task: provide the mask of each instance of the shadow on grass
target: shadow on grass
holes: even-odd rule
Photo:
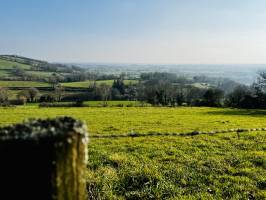
[[[206,112],[206,114],[217,115],[245,115],[257,117],[260,116],[260,117],[262,116],[266,116],[266,110],[262,110],[248,109],[226,109],[222,110],[212,111]]]

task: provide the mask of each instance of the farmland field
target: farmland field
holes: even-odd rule
[[[222,133],[210,135],[206,134],[191,136],[149,136],[150,132],[165,133],[177,133],[198,130],[202,131],[209,130],[221,130],[233,128],[251,128],[266,127],[266,110],[247,110],[212,108],[179,108],[127,107],[119,108],[115,107],[99,108],[92,107],[86,108],[39,108],[35,106],[23,106],[14,108],[0,108],[1,126],[18,122],[30,117],[51,117],[67,115],[83,120],[88,124],[90,135],[105,135],[129,133],[135,132],[147,134],[143,137],[99,138],[91,138],[89,146],[88,181],[88,190],[91,198],[100,199],[266,199],[266,133],[261,131],[253,132],[243,132],[238,137],[236,133]]]
[[[0,69],[0,77],[5,77],[10,76],[10,74],[8,70],[4,70]]]
[[[44,77],[49,77],[54,73],[52,72],[38,71],[28,71],[25,73],[32,75],[43,77],[46,78]]]
[[[92,81],[84,81],[82,82],[76,82],[62,83],[63,86],[68,87],[90,87],[88,86],[94,82]],[[111,86],[113,84],[114,80],[99,80],[95,82],[98,84],[104,83]],[[124,82],[126,85],[131,84],[137,83],[137,81],[135,80],[124,80]]]
[[[26,81],[0,81],[0,87],[49,87],[50,85],[50,84],[42,82]]]
[[[25,64],[17,63],[14,62],[1,59],[0,60],[0,69],[6,69],[10,70],[11,69],[15,66],[17,66],[23,69],[30,69],[30,66]]]
[[[266,127],[266,111],[260,110],[244,110],[232,109],[210,108],[196,108],[192,107],[184,108],[165,108],[143,107],[122,108],[118,107],[98,108],[91,107],[87,108],[39,108],[37,106],[27,106],[12,108],[0,108],[0,116],[1,120],[0,125],[11,123],[20,122],[24,119],[30,117],[32,117],[33,112],[35,117],[51,117],[67,115],[83,120],[88,124],[91,134],[117,134],[135,132],[145,133],[154,132],[166,133],[179,132],[187,132],[196,130],[205,131],[238,128],[249,128]]]

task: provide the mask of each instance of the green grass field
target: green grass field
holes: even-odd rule
[[[26,73],[28,74],[37,76],[45,78],[49,77],[54,73],[52,72],[38,71],[27,71]]]
[[[82,82],[76,82],[62,83],[63,86],[70,87],[79,87],[83,88],[90,87],[88,86],[94,82],[90,81],[84,81]],[[96,82],[98,85],[102,83],[103,83],[107,84],[111,86],[112,85],[114,80],[99,80],[101,81],[96,81]],[[133,84],[138,82],[135,80],[124,80],[124,83],[128,85],[129,84]]]
[[[99,108],[95,107],[81,108],[39,108],[35,106],[24,106],[13,108],[0,108],[1,126],[23,121],[25,118],[38,117],[44,118],[68,115],[85,121],[89,128],[89,135],[105,135],[137,132],[147,134],[143,137],[99,138],[90,138],[88,172],[87,176],[89,196],[95,199],[266,199],[266,132],[242,132],[239,138],[236,133],[224,133],[210,135],[206,134],[193,136],[149,136],[150,132],[169,133],[189,132],[196,130],[221,130],[233,128],[249,128],[266,127],[266,110],[247,110],[212,108],[162,108],[146,107],[142,108],[128,107],[119,108],[115,107]]]
[[[51,85],[48,83],[40,82],[28,81],[0,81],[0,87],[48,87]]]
[[[17,66],[23,69],[30,69],[30,66],[25,64],[21,64],[16,62],[9,61],[2,59],[0,59],[0,69],[9,69],[7,70],[13,69],[14,66]]]
[[[93,107],[79,108],[38,108],[36,104],[35,106],[28,106],[12,108],[4,108],[0,109],[1,125],[5,124],[18,122],[29,117],[34,113],[34,117],[53,117],[66,115],[75,117],[84,121],[89,125],[91,134],[117,134],[135,132],[143,133],[156,132],[164,133],[183,132],[188,132],[196,130],[205,131],[238,128],[249,128],[266,127],[266,111],[260,110],[255,111],[251,110],[226,109],[214,108],[163,108],[145,107],[133,108],[123,107],[124,108],[116,107],[98,108]]]
[[[4,70],[0,69],[0,77],[10,77],[10,75],[9,70]]]

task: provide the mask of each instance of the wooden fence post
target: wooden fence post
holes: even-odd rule
[[[42,120],[30,120],[22,124],[0,128],[0,199],[32,199],[37,200],[41,199],[50,200],[83,200],[87,199],[86,184],[86,168],[87,146],[88,138],[86,126],[81,122],[69,117],[61,117],[61,118]]]

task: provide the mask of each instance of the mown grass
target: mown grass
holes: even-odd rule
[[[84,81],[82,82],[76,82],[62,83],[63,86],[68,87],[78,87],[85,88],[90,87],[88,86],[94,82],[92,81]],[[113,84],[114,80],[100,80],[95,82],[99,85],[102,83],[104,83],[111,86]],[[124,80],[124,82],[126,85],[133,84],[137,83],[137,81],[135,80]]]
[[[101,135],[118,134],[134,132],[147,133],[146,137],[98,138],[91,138],[89,145],[89,157],[87,178],[89,195],[91,199],[266,199],[266,137],[265,132],[246,132],[240,133],[240,137],[235,133],[226,133],[209,135],[205,134],[193,136],[148,136],[150,132],[168,133],[177,132],[187,132],[195,130],[221,130],[233,128],[245,128],[266,127],[265,110],[247,110],[212,108],[159,108],[149,107],[141,108],[127,107],[119,108],[115,107],[101,108],[94,107],[84,108],[38,108],[36,105],[12,108],[0,108],[1,126],[12,123],[19,122],[26,118],[35,117],[51,117],[69,115],[85,121],[88,125],[90,135]]]
[[[40,82],[28,81],[0,81],[0,87],[47,87],[52,86],[48,83]]]

